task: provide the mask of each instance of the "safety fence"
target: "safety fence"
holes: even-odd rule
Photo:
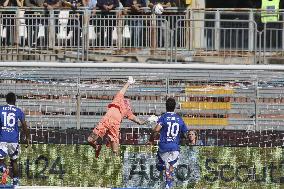
[[[107,13],[97,11],[95,14],[85,9],[71,10],[18,9],[1,9],[0,22],[0,50],[1,60],[14,60],[25,61],[29,60],[48,61],[66,61],[70,60],[77,61],[94,61],[107,59],[111,56],[143,58],[151,58],[160,59],[166,62],[191,61],[203,61],[227,63],[258,64],[269,63],[271,59],[282,59],[284,45],[283,38],[284,34],[282,18],[282,9],[279,13],[280,17],[279,21],[272,23],[261,23],[261,10],[243,9],[238,10],[230,9],[187,10],[173,9],[168,9],[161,15],[156,15],[147,9],[139,15],[127,14],[121,10],[117,10]]]
[[[111,102],[114,96],[123,85],[128,75],[134,76],[137,82],[126,94],[131,98],[133,110],[138,117],[145,119],[153,114],[160,115],[165,111],[165,99],[169,96],[174,96],[178,102],[177,111],[183,118],[185,122],[190,128],[200,130],[200,136],[207,145],[240,146],[284,146],[283,136],[284,124],[283,120],[284,102],[283,74],[280,68],[236,66],[235,70],[231,65],[225,66],[208,65],[193,67],[182,65],[176,67],[172,64],[142,64],[138,67],[133,64],[118,64],[68,63],[60,63],[54,64],[45,62],[41,67],[41,63],[33,64],[23,64],[19,63],[3,63],[4,67],[0,67],[1,81],[1,104],[5,103],[4,95],[11,90],[18,95],[18,104],[25,112],[30,125],[34,130],[32,140],[36,143],[62,143],[83,143],[86,139],[90,129],[94,127],[105,113],[107,104]],[[122,133],[121,140],[122,144],[143,144],[147,141],[151,125],[139,126],[125,119],[122,124]],[[75,134],[70,137],[65,132],[61,134],[60,130],[68,131]],[[82,133],[78,131],[83,129]]]

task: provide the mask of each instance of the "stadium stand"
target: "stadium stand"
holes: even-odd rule
[[[284,102],[283,67],[269,64],[283,64],[283,9],[273,13],[278,19],[272,23],[263,23],[263,11],[259,7],[215,8],[210,0],[209,7],[204,7],[204,1],[193,0],[179,1],[151,1],[151,6],[142,0],[133,1],[129,0],[121,1],[109,0],[100,2],[101,9],[95,9],[94,1],[83,1],[84,7],[77,1],[51,0],[45,3],[39,0],[29,7],[25,7],[18,2],[9,2],[13,7],[1,7],[0,14],[0,104],[5,104],[5,94],[13,90],[17,95],[17,105],[24,111],[31,130],[32,148],[24,148],[20,161],[22,183],[28,188],[47,185],[86,187],[163,188],[162,182],[155,170],[155,158],[156,146],[150,147],[145,145],[150,137],[150,124],[139,126],[128,120],[122,122],[120,139],[121,147],[121,157],[112,160],[107,148],[102,149],[102,154],[98,159],[94,157],[94,153],[86,143],[91,131],[106,112],[106,106],[125,82],[127,76],[133,76],[137,81],[126,94],[132,101],[133,110],[137,116],[146,119],[151,115],[161,115],[165,110],[165,98],[174,96],[178,104],[176,110],[190,128],[197,131],[198,137],[203,146],[189,146],[183,140],[181,163],[176,175],[178,181],[175,187],[183,188],[282,188],[283,184]],[[163,3],[163,14],[155,14],[152,8],[156,2]],[[112,61],[121,66],[131,62],[132,66],[127,67],[109,66]],[[196,62],[201,64],[196,67],[188,66]],[[217,64],[226,68],[214,68]],[[102,139],[102,144],[107,144],[106,139]],[[135,7],[135,1],[142,4]],[[13,65],[10,61],[15,61],[18,65]],[[25,140],[20,136],[21,144]]]

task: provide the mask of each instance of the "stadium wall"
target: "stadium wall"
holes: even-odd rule
[[[17,105],[24,110],[31,129],[33,147],[27,149],[23,147],[20,162],[22,185],[94,186],[99,187],[135,187],[158,188],[162,186],[160,178],[155,168],[156,147],[145,146],[152,125],[138,126],[128,121],[122,122],[121,135],[121,153],[119,158],[110,158],[110,150],[103,148],[100,157],[96,159],[93,151],[86,143],[86,138],[106,110],[106,106],[125,82],[128,75],[133,75],[138,82],[126,93],[132,100],[134,113],[142,118],[146,118],[150,115],[155,114],[159,115],[165,111],[164,103],[167,96],[174,96],[178,102],[177,112],[185,118],[190,128],[198,131],[200,140],[204,141],[204,146],[183,146],[179,168],[176,174],[176,184],[181,188],[283,188],[283,148],[284,144],[283,121],[284,99],[283,66],[271,66],[203,65],[135,64],[95,64],[79,63],[75,64],[49,63],[10,63],[0,63],[0,103],[5,104],[5,94],[10,91],[15,92],[18,98]]]
[[[66,186],[95,187],[122,187],[127,188],[131,187],[146,188],[161,188],[163,184],[162,176],[158,172],[155,167],[156,151],[156,147],[131,145],[125,145],[121,146],[121,156],[118,158],[111,158],[109,149],[103,148],[99,159],[95,158],[93,149],[86,145],[69,145],[37,144],[28,149],[22,147],[22,154],[20,159],[21,181],[22,185]],[[283,163],[283,148],[265,148],[251,147],[247,148],[237,147],[212,147],[182,146],[180,160],[175,173],[175,185],[179,188],[278,188],[282,188],[284,184]]]

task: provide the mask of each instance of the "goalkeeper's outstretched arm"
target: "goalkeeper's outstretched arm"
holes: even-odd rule
[[[127,90],[130,85],[135,83],[135,81],[132,76],[129,76],[127,83],[126,83],[120,91],[121,94],[122,92],[123,96],[125,94]]]
[[[147,123],[149,121],[145,120],[142,120],[135,116],[133,116],[130,120],[140,125],[143,125]]]

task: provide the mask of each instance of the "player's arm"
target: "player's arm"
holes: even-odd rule
[[[137,117],[137,116],[134,115],[132,116],[128,119],[140,125],[143,125],[147,123],[147,120],[142,120]]]
[[[155,125],[152,129],[149,141],[146,143],[152,145],[153,144],[155,139],[159,134],[160,131],[162,127],[160,124],[156,124],[158,125]]]
[[[27,141],[27,145],[31,144],[30,143],[30,130],[28,128],[27,123],[24,119],[22,120],[21,121],[21,125],[23,129],[23,131],[26,137],[25,140]]]
[[[130,85],[135,83],[135,81],[132,76],[129,76],[128,81],[127,82],[119,92],[123,94],[124,95],[125,94],[127,90]]]

